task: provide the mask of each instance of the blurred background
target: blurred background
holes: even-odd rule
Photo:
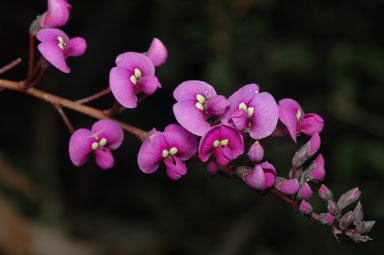
[[[136,109],[124,111],[117,118],[143,129],[164,129],[167,124],[174,123],[172,90],[181,82],[192,79],[203,80],[213,85],[218,93],[228,97],[236,90],[247,83],[257,83],[263,91],[268,91],[278,100],[287,97],[296,99],[307,113],[319,113],[325,121],[320,152],[324,155],[327,174],[324,182],[337,197],[357,185],[362,191],[361,199],[366,219],[378,221],[369,235],[375,240],[362,244],[355,244],[347,238],[341,238],[342,243],[338,244],[328,229],[309,222],[271,194],[261,196],[240,181],[219,176],[211,178],[201,163],[192,160],[187,163],[188,175],[175,182],[167,177],[163,166],[153,175],[145,175],[139,170],[136,161],[140,143],[137,138],[127,133],[123,145],[115,152],[116,166],[107,172],[98,168],[92,156],[84,166],[78,168],[71,164],[68,154],[69,133],[55,109],[46,103],[14,91],[0,92],[0,254],[270,254],[326,254],[379,254],[384,251],[382,223],[384,219],[383,186],[384,174],[384,75],[383,20],[384,2],[379,0],[353,1],[341,0],[303,1],[252,0],[140,1],[109,0],[105,1],[69,1],[72,5],[70,21],[62,29],[71,37],[80,35],[88,41],[88,49],[82,57],[67,59],[72,71],[69,76],[51,67],[38,85],[39,89],[71,99],[76,100],[107,88],[109,71],[117,55],[126,51],[146,52],[154,36],[160,38],[169,50],[168,63],[155,70],[163,87]],[[1,34],[0,67],[21,56],[23,62],[18,67],[2,75],[2,79],[21,80],[26,78],[28,54],[28,29],[35,16],[46,11],[46,1],[2,0],[0,20]],[[266,160],[274,164],[280,176],[287,177],[293,152],[308,139],[304,135],[295,146],[288,137],[273,140],[266,148]],[[75,127],[90,128],[95,119],[65,110]],[[113,106],[112,94],[89,104],[102,110]],[[310,201],[317,213],[325,212],[325,207],[315,195]],[[316,192],[319,185],[311,185]]]

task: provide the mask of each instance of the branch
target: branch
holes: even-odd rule
[[[18,91],[40,99],[51,104],[67,108],[81,113],[92,117],[98,119],[109,119],[114,121],[120,125],[124,130],[134,135],[142,142],[144,141],[147,136],[147,131],[140,129],[130,125],[123,122],[109,117],[101,110],[91,107],[79,104],[75,102],[52,94],[33,88],[31,88],[24,90],[23,87],[24,82],[22,81],[17,82],[8,80],[0,79],[0,88],[3,88]]]

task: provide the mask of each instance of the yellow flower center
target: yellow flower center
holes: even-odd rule
[[[142,77],[142,71],[141,73],[140,69],[136,68],[134,69],[134,73],[135,74],[131,75],[130,80],[134,85],[136,85],[138,80]]]

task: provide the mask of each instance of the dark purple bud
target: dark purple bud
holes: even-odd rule
[[[303,200],[302,200],[299,206],[299,210],[301,214],[306,215],[311,214],[313,210],[311,204],[310,205],[307,201]]]
[[[367,242],[368,240],[372,240],[369,236],[365,235],[360,235],[362,234],[358,233],[354,230],[352,229],[350,229],[346,231],[345,234],[346,235],[351,238],[351,239],[357,243],[363,242]]]
[[[341,211],[337,204],[332,200],[328,200],[327,204],[327,208],[328,212],[330,212],[334,217],[339,218],[341,215]]]
[[[359,189],[356,187],[342,194],[337,203],[338,205],[341,210],[345,208],[347,206],[353,203],[359,199],[361,193]]]
[[[356,231],[361,234],[362,234],[366,233],[370,231],[374,225],[376,221],[364,221],[360,223],[356,226]]]
[[[333,214],[327,213],[321,213],[318,220],[320,224],[329,226],[333,224],[334,218],[332,215]]]
[[[358,203],[354,210],[353,211],[353,218],[354,218],[353,222],[356,227],[359,223],[361,223],[363,219],[363,213],[362,206],[360,202],[358,202]]]
[[[207,169],[212,176],[216,174],[219,170],[219,166],[215,160],[210,160],[207,165]]]
[[[327,202],[329,200],[333,200],[333,194],[323,183],[320,188],[318,193],[320,198],[324,201]]]
[[[343,231],[347,230],[349,228],[353,221],[353,212],[351,211],[349,211],[341,217],[339,225],[340,229]]]
[[[298,199],[302,199],[307,200],[312,196],[312,192],[311,188],[308,183],[305,182],[300,188],[298,193],[297,196]]]
[[[262,146],[263,145],[260,145],[259,141],[257,141],[250,147],[248,155],[251,161],[256,162],[261,162],[264,156],[264,150]]]

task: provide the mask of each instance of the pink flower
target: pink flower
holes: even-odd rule
[[[257,141],[253,143],[249,150],[248,155],[250,160],[254,162],[259,162],[263,159],[264,155],[264,151],[263,146],[258,142],[260,141]]]
[[[313,162],[312,161],[310,168],[312,165],[313,169],[309,175],[310,179],[318,182],[323,180],[325,176],[324,161],[322,154],[319,154]]]
[[[244,152],[244,146],[243,139],[240,133],[234,128],[230,126],[224,125],[217,125],[209,130],[205,135],[201,138],[198,151],[200,158],[202,162],[207,162],[212,154],[216,159],[217,163],[221,165],[226,165]]]
[[[256,164],[252,171],[245,175],[244,179],[247,184],[253,188],[259,190],[264,190],[273,186],[275,181],[276,171],[273,165],[267,162],[262,162],[264,163]]]
[[[147,174],[153,173],[158,169],[160,161],[161,161],[165,164],[167,173],[171,179],[176,180],[187,174],[187,169],[183,162],[184,161],[192,157],[197,151],[197,138],[182,127],[175,124],[170,124],[165,128],[164,132],[159,132],[154,129],[149,136],[143,143],[138,154],[138,164],[141,171]]]
[[[229,105],[230,105],[226,112],[221,119],[224,124],[233,124],[239,131],[249,131],[250,136],[254,139],[258,140],[269,136],[274,130],[277,124],[278,118],[278,108],[275,100],[272,95],[266,92],[260,93],[258,85],[254,84],[250,84],[241,88],[228,98]]]
[[[300,188],[297,195],[297,198],[307,200],[312,196],[312,190],[308,183],[306,181]]]
[[[286,179],[281,177],[277,177],[275,183],[275,188],[285,194],[289,195],[293,195],[297,193],[299,189],[300,186],[297,180],[298,179],[290,179],[286,180]]]
[[[313,113],[305,114],[303,110],[299,104],[295,100],[288,98],[286,98],[279,101],[278,110],[279,108],[279,118],[286,127],[292,139],[296,142],[296,134],[301,132],[307,135],[312,136],[316,133],[320,133],[322,131],[324,124],[324,120],[318,115]]]
[[[79,56],[83,55],[85,51],[87,46],[86,42],[83,38],[79,37],[75,37],[71,39],[62,31],[56,28],[45,28],[40,30],[37,34],[36,38],[42,42],[38,45],[38,49],[45,59],[54,66],[61,71],[65,73],[69,73],[70,69],[67,65],[65,59],[70,56]]]
[[[77,166],[80,166],[86,162],[91,152],[94,151],[97,165],[103,169],[108,169],[114,167],[114,159],[111,150],[117,149],[121,144],[124,138],[124,134],[122,129],[116,122],[109,120],[100,120],[95,122],[91,130],[83,128],[76,130],[71,136],[69,144],[69,153],[72,163]]]
[[[177,102],[173,107],[174,114],[178,122],[187,130],[196,135],[201,136],[205,134],[211,127],[209,123],[206,119],[212,115],[217,115],[219,116],[223,114],[228,104],[224,96],[217,95],[213,87],[204,81],[190,80],[192,81],[186,81],[182,83],[174,90],[173,95]]]
[[[152,59],[143,54],[134,52],[127,52],[119,55],[116,59],[116,67],[111,68],[109,79],[110,87],[115,98],[120,104],[127,108],[135,108],[137,105],[137,100],[136,93],[142,92],[148,95],[154,94],[153,93],[162,86],[155,75],[155,67],[152,58],[158,64],[162,58],[157,58],[155,54],[151,53],[150,55]],[[154,49],[149,52],[155,51]]]
[[[64,26],[68,21],[70,13],[71,8],[71,4],[68,4],[67,0],[48,0],[48,10],[43,14],[38,16],[32,24],[30,28],[30,32],[32,35],[36,35],[38,31],[42,28],[54,28]]]

